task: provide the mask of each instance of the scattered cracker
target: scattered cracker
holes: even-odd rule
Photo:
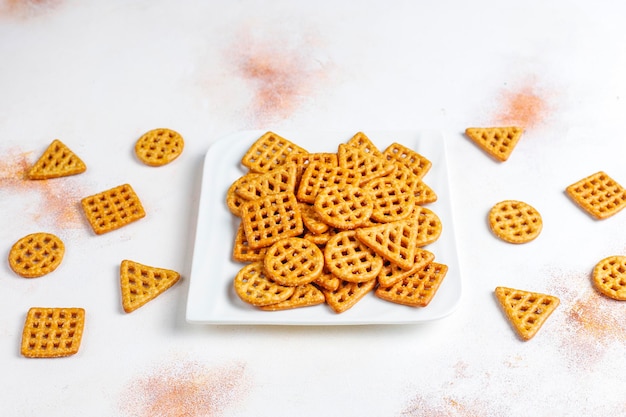
[[[85,172],[87,168],[84,162],[60,140],[55,139],[48,147],[43,154],[27,172],[27,178],[31,180],[41,180],[61,177],[75,175]]]
[[[566,191],[573,201],[576,203],[588,213],[597,219],[605,219],[616,214],[626,206],[626,190],[603,171],[599,171],[567,187]]]
[[[168,164],[177,158],[182,154],[184,147],[184,139],[179,133],[173,130],[165,128],[157,128],[147,132],[138,139],[135,145],[135,153],[140,160],[147,165],[157,167]]]
[[[122,305],[125,312],[129,313],[139,308],[160,295],[180,280],[180,274],[176,271],[144,265],[130,260],[123,260],[120,267],[120,281],[122,300]]]
[[[610,256],[598,262],[594,268],[592,276],[592,280],[595,287],[598,291],[606,296],[616,300],[626,301],[626,256]]]
[[[501,162],[505,161],[509,158],[523,133],[523,128],[513,126],[511,127],[498,127],[476,128],[467,128],[465,132],[468,137],[490,156]]]
[[[496,296],[503,310],[514,329],[523,340],[530,340],[536,334],[561,301],[555,296],[504,287],[496,287],[495,292]]]
[[[118,229],[142,218],[145,217],[145,212],[141,202],[131,186],[127,183],[91,196],[82,199],[81,204],[86,217],[95,233],[99,235],[105,233]]]
[[[10,250],[8,259],[11,269],[17,274],[26,278],[34,278],[43,276],[55,270],[60,264],[64,256],[65,248],[63,241],[54,234],[40,232],[27,235],[17,241]]]
[[[28,311],[23,329],[20,352],[23,356],[31,358],[49,358],[70,356],[77,353],[81,343],[85,319],[85,310],[81,308],[49,308],[33,307]]]
[[[488,216],[489,226],[495,235],[506,242],[518,244],[529,242],[535,239],[540,233],[542,229],[543,223],[541,216],[538,211],[528,204],[524,202],[513,200],[505,200],[494,205],[490,211]]]

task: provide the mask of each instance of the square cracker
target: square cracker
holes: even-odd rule
[[[626,207],[626,190],[603,171],[599,171],[567,187],[566,190],[571,199],[592,216],[598,219],[605,219],[615,214]]]
[[[129,184],[124,184],[119,186],[85,198],[80,201],[84,212],[92,228],[96,234],[101,234],[112,231],[145,217],[145,212],[140,200],[132,188]]]
[[[52,308],[34,307],[29,309],[23,329],[21,345],[21,354],[26,357],[33,358],[48,358],[69,356],[78,352],[81,342],[84,327],[85,311],[81,308]]]

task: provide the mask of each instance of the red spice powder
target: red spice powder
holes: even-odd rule
[[[24,18],[34,16],[49,10],[61,4],[62,0],[6,0],[2,1],[0,0],[0,13],[8,15],[8,16]]]
[[[208,417],[221,415],[226,408],[244,397],[246,392],[249,387],[245,378],[245,366],[241,364],[230,365],[217,368],[209,368],[195,361],[183,361],[163,365],[153,370],[149,374],[141,376],[129,384],[120,402],[120,408],[123,416],[134,417]]]
[[[21,152],[17,150],[3,151],[3,157],[0,161],[0,196],[3,201],[10,201],[11,196],[33,194],[39,197],[39,207],[34,211],[33,220],[39,223],[50,223],[58,229],[76,229],[82,227],[84,222],[80,209],[80,199],[85,196],[76,178],[72,177],[59,178],[48,180],[29,180],[25,177],[27,171],[34,161],[29,161],[33,152]]]
[[[486,417],[500,415],[489,410],[484,404],[478,400],[470,400],[468,405],[466,401],[461,401],[450,397],[440,398],[436,396],[427,399],[421,395],[418,394],[410,400],[408,406],[399,414],[403,416],[418,417]]]
[[[517,126],[529,129],[537,126],[545,121],[549,109],[548,102],[545,96],[545,92],[540,91],[533,81],[529,81],[512,90],[507,90],[502,92],[499,102],[499,109],[494,117],[493,123],[497,125],[506,126]]]
[[[230,50],[235,55],[231,58],[237,74],[242,77],[253,90],[253,95],[250,112],[254,122],[260,125],[271,123],[287,118],[305,102],[324,75],[324,71],[319,61],[315,59],[311,43],[305,40],[295,44],[288,43],[289,34],[284,34],[284,38],[276,34],[274,39],[270,38],[264,39],[241,36]]]

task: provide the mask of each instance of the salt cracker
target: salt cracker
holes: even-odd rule
[[[246,238],[250,247],[254,249],[270,246],[276,242],[284,238],[299,236],[304,230],[302,219],[298,206],[298,203],[293,193],[287,192],[274,194],[254,200],[248,201],[242,205],[242,222]]]
[[[519,127],[511,126],[509,127],[470,127],[465,130],[466,135],[486,153],[498,161],[503,162],[509,158],[523,133],[523,128]]]
[[[160,295],[180,280],[180,274],[176,271],[144,265],[130,260],[122,260],[120,268],[120,282],[122,305],[125,312],[129,313],[136,310]]]
[[[254,142],[243,157],[241,161],[242,165],[250,169],[250,171],[260,173],[267,172],[284,163],[287,157],[292,154],[302,153],[307,154],[308,152],[303,148],[273,132],[267,132]]]
[[[147,165],[155,167],[163,166],[172,162],[182,154],[184,147],[184,139],[179,133],[171,129],[163,128],[158,128],[149,131],[142,135],[135,143],[135,153],[140,160]]]
[[[311,284],[305,284],[296,287],[292,295],[287,300],[273,304],[258,307],[262,310],[267,311],[279,311],[297,308],[308,307],[318,305],[325,302],[325,297],[321,290]]]
[[[232,259],[238,262],[247,262],[262,261],[267,250],[267,247],[254,249],[249,246],[242,224],[240,223],[236,233],[235,239],[233,244]]]
[[[394,160],[399,162],[409,169],[416,178],[421,179],[425,176],[432,166],[432,162],[427,158],[415,151],[405,146],[398,143],[393,143],[387,147],[383,153],[384,157],[388,160]]]
[[[498,203],[493,206],[490,211],[488,217],[489,226],[495,235],[506,242],[518,244],[529,242],[535,239],[540,233],[542,229],[543,223],[540,213],[530,205],[524,202],[513,200],[506,200]]]
[[[495,290],[495,294],[504,312],[517,334],[525,341],[533,338],[548,318],[558,306],[560,302],[559,298],[550,295],[498,286]]]
[[[357,132],[352,138],[347,141],[347,145],[351,146],[356,147],[367,153],[376,157],[382,157],[383,155],[382,153],[366,135],[362,132]]]
[[[602,170],[566,187],[566,192],[570,198],[588,213],[597,219],[605,219],[616,214],[626,206],[626,190]]]
[[[105,233],[115,230],[141,219],[146,215],[145,211],[137,195],[133,189],[129,184],[124,184],[82,199],[81,204],[86,217],[95,233],[99,235]]]
[[[41,180],[61,177],[75,175],[85,172],[87,168],[84,162],[60,140],[55,139],[47,148],[41,156],[27,172],[26,177],[31,180]]]
[[[374,207],[374,203],[368,190],[360,187],[347,185],[343,186],[330,186],[325,188],[319,192],[315,199],[314,208],[320,219],[330,226],[344,230],[354,229],[368,223],[372,214]]]
[[[448,269],[447,265],[432,262],[421,268],[415,272],[399,280],[394,284],[387,287],[380,286],[375,290],[375,295],[380,298],[395,303],[415,307],[425,307],[430,303],[440,286],[447,273]]]
[[[338,288],[333,291],[322,289],[326,300],[326,302],[335,313],[343,313],[350,309],[371,291],[373,290],[376,284],[376,279],[363,282],[355,282],[341,281]]]
[[[312,205],[304,203],[299,203],[299,206],[303,221],[304,224],[307,230],[313,233],[317,234],[321,234],[329,230],[330,226],[321,219]]]
[[[300,237],[293,237],[280,240],[267,249],[264,259],[264,270],[268,277],[280,285],[289,286],[297,286],[307,284],[315,280],[322,272],[324,265],[324,258],[322,252],[315,243]]]
[[[356,231],[341,231],[334,236],[325,244],[324,253],[325,265],[330,273],[345,281],[356,282],[362,282],[371,280],[376,278],[382,267],[383,261],[381,257],[367,247],[356,238]]]
[[[333,291],[337,290],[340,284],[341,280],[328,271],[327,267],[324,267],[320,276],[313,282],[318,286],[329,291]]]
[[[594,268],[592,276],[592,280],[595,287],[598,291],[606,296],[616,300],[626,301],[626,256],[610,256],[599,261]]]
[[[30,358],[50,358],[71,356],[78,352],[81,344],[85,321],[85,310],[81,308],[59,308],[33,307],[28,310],[23,328],[20,351],[23,356]]]
[[[412,187],[405,183],[389,177],[379,177],[367,183],[364,187],[368,192],[373,202],[373,207],[371,217],[374,221],[385,223],[406,219],[411,213],[415,205],[416,197]]]
[[[360,148],[344,144],[339,144],[337,154],[339,167],[359,173],[361,177],[358,185],[362,185],[375,178],[387,175],[395,169],[395,165],[382,157],[378,157]]]
[[[34,278],[43,276],[55,270],[61,264],[65,251],[65,246],[62,240],[54,234],[40,232],[27,235],[19,239],[12,247],[9,252],[8,260],[11,268],[15,273],[24,278]]]
[[[251,200],[272,194],[276,194],[282,192],[295,192],[296,176],[296,164],[289,163],[267,172],[252,176],[242,177],[247,179],[247,181],[239,183],[235,191],[238,195],[247,200]]]
[[[413,265],[415,258],[417,232],[417,223],[407,220],[401,220],[356,230],[356,238],[365,245],[380,256],[388,260],[403,269],[410,269]]]
[[[416,223],[417,223],[417,235],[415,243],[417,247],[422,247],[428,245],[437,241],[441,234],[443,227],[440,219],[434,211],[422,206],[416,206],[408,219]]]
[[[403,279],[416,273],[434,260],[435,256],[432,252],[420,248],[416,248],[414,264],[410,269],[403,269],[389,260],[385,259],[381,270],[377,277],[378,282],[381,287],[388,287]]]
[[[233,284],[236,293],[242,301],[255,306],[261,306],[279,303],[288,299],[295,291],[295,287],[282,286],[271,280],[265,273],[262,261],[258,261],[249,264],[241,268],[234,279]]]
[[[229,187],[227,191],[226,198],[226,202],[227,206],[232,214],[236,215],[237,217],[241,217],[241,207],[248,199],[241,196],[237,191],[239,189],[247,186],[248,183],[261,174],[253,173],[247,173],[240,177],[232,183]]]
[[[336,153],[293,153],[285,156],[285,164],[291,163],[295,163],[297,168],[296,175],[296,188],[299,184],[303,173],[311,162],[317,162],[332,166],[338,166],[338,162]]]
[[[358,185],[361,180],[361,175],[359,172],[349,169],[327,164],[319,161],[312,161],[307,167],[303,174],[296,194],[299,202],[314,204],[317,194],[323,189],[330,186],[336,186],[341,187],[347,185]]]

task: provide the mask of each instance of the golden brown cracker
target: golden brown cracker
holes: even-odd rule
[[[252,144],[243,157],[241,161],[242,165],[248,168],[253,172],[261,173],[269,171],[285,163],[287,156],[299,153],[308,153],[305,149],[299,146],[287,139],[273,132],[266,132]]]
[[[139,160],[149,166],[158,167],[168,164],[176,159],[182,154],[184,147],[184,139],[179,133],[171,129],[165,128],[158,128],[149,131],[142,135],[135,143],[135,152]]]
[[[75,175],[85,172],[87,168],[84,162],[60,140],[55,139],[47,148],[41,156],[27,172],[27,178],[31,180],[40,180]]]
[[[536,334],[561,301],[555,296],[505,287],[496,287],[495,294],[504,312],[517,334],[524,340],[529,340],[536,335]]]
[[[261,306],[279,303],[288,299],[295,292],[295,287],[282,286],[271,280],[265,273],[262,261],[258,261],[249,264],[241,268],[234,279],[233,284],[236,293],[242,301],[255,306]]]
[[[267,249],[264,259],[264,269],[267,276],[278,284],[286,286],[297,286],[306,284],[315,280],[322,272],[324,265],[324,259],[323,254],[316,244],[306,239],[298,237],[292,237],[279,240]]]
[[[45,358],[64,357],[76,354],[81,344],[85,320],[85,310],[81,308],[58,308],[34,307],[29,309],[23,328],[20,351],[23,356],[30,358]]]
[[[593,270],[592,279],[594,286],[599,292],[606,296],[616,300],[626,301],[626,256],[614,255],[603,259],[597,263]]]
[[[122,305],[125,312],[128,313],[134,311],[160,295],[180,280],[180,274],[176,271],[144,265],[130,260],[123,260],[120,267],[120,282]]]
[[[543,222],[540,213],[530,205],[524,202],[513,200],[505,200],[494,205],[489,212],[488,221],[491,229],[495,235],[506,242],[518,244],[533,241],[540,233],[543,226]]]
[[[522,127],[510,126],[505,127],[486,127],[482,128],[474,127],[468,128],[464,131],[468,137],[485,152],[496,160],[502,162],[508,160],[519,140],[523,132]]]
[[[62,240],[55,235],[50,233],[39,232],[30,234],[19,239],[10,249],[8,259],[11,269],[17,274],[26,278],[34,278],[43,276],[55,270],[61,263],[65,253],[65,246]]]
[[[137,195],[133,189],[129,184],[124,184],[82,199],[81,204],[86,217],[94,232],[99,235],[105,233],[118,229],[142,218],[146,215],[145,211]]]
[[[572,200],[588,213],[597,219],[605,219],[616,214],[626,206],[626,190],[618,183],[603,171],[599,171],[572,184],[566,188],[566,192]]]
[[[375,290],[375,295],[380,298],[395,303],[415,307],[426,307],[431,301],[439,288],[441,283],[445,277],[448,269],[447,265],[431,262],[411,274],[402,278],[392,285],[387,287],[380,286]]]

